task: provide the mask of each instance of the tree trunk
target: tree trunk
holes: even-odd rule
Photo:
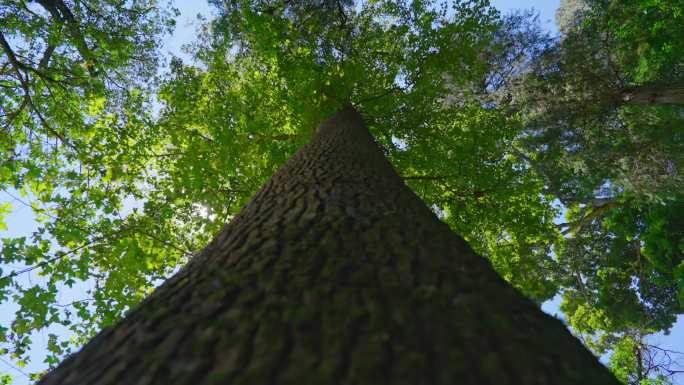
[[[621,97],[623,102],[628,104],[645,105],[684,105],[684,87],[643,86],[628,89],[622,92]]]
[[[498,276],[486,260],[477,255],[402,182],[371,137],[357,112],[349,106],[321,125],[313,139],[282,167],[209,245],[185,267],[112,328],[104,330],[77,353],[43,378],[40,384],[203,384],[474,384],[582,384],[619,384],[612,376],[557,320],[547,315]]]

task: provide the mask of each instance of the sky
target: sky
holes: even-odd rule
[[[196,29],[200,24],[196,15],[211,16],[211,9],[205,1],[191,0],[175,0],[175,6],[180,11],[175,32],[170,36],[164,39],[162,51],[166,56],[172,55],[182,58],[185,62],[192,59],[182,51],[183,45],[191,43],[196,37]],[[19,195],[9,191],[10,196],[5,192],[0,192],[0,202],[11,202],[14,210],[6,219],[8,229],[0,232],[0,238],[7,237],[28,235],[36,229],[35,219],[30,209],[17,199]],[[555,11],[558,7],[560,0],[491,0],[492,5],[504,13],[517,9],[533,9],[539,12],[541,25],[552,33],[558,33],[554,21]],[[41,362],[45,354],[46,332],[34,338],[37,342],[34,346],[35,359],[22,369],[17,368],[12,364],[7,356],[0,356],[0,373],[13,374],[15,385],[28,385],[29,381],[25,374],[31,372],[42,370],[46,365]],[[663,348],[679,351],[684,351],[684,316],[680,316],[677,322],[669,335],[658,334],[652,338],[651,343],[658,344]],[[10,304],[1,304],[0,309],[0,324],[6,324],[17,307]],[[543,310],[552,315],[558,316],[558,306],[561,299],[557,297],[542,306]],[[684,385],[684,376],[680,376],[677,380],[676,385]],[[13,266],[0,265],[5,271]],[[32,279],[29,275],[26,279]],[[58,333],[64,331],[52,331]]]

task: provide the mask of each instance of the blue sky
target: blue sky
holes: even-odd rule
[[[166,55],[174,55],[190,61],[189,56],[183,53],[181,47],[193,41],[196,36],[195,30],[199,23],[197,17],[198,13],[207,16],[211,16],[211,11],[206,1],[188,0],[176,0],[175,5],[181,13],[177,20],[177,25],[175,33],[164,40],[162,52]],[[0,191],[0,202],[11,202],[13,206],[13,211],[7,218],[8,229],[0,232],[0,237],[7,237],[28,235],[36,229],[35,219],[30,209],[24,205],[14,197]],[[560,0],[491,0],[492,4],[500,10],[505,13],[515,9],[534,9],[540,13],[540,21],[546,29],[553,32],[557,31],[554,21],[554,15]],[[12,364],[7,356],[0,356],[0,373],[8,373],[14,376],[14,384],[25,385],[29,383],[27,378],[23,373],[35,372],[43,369],[45,365],[41,363],[47,341],[46,332],[34,337],[36,342],[34,351],[36,358],[23,369],[18,369]],[[680,316],[677,323],[669,336],[661,335],[655,336],[652,342],[668,349],[679,351],[684,351],[684,317]],[[11,304],[2,304],[0,308],[0,324],[6,325],[16,307]],[[558,313],[558,298],[544,304],[543,309],[552,315]],[[684,376],[680,376],[677,385],[684,385]],[[11,266],[2,265],[3,270],[7,271]],[[25,279],[36,279],[38,278],[29,276]]]

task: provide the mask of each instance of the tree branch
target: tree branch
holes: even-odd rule
[[[25,101],[32,109],[35,112],[42,124],[48,132],[57,137],[63,143],[77,152],[79,151],[66,140],[63,135],[52,128],[42,115],[33,102],[30,91],[30,86],[27,79],[24,78],[21,71],[22,65],[17,59],[16,55],[0,30],[0,45],[7,56],[17,76],[25,95]]]
[[[399,177],[403,180],[439,180],[451,178],[459,177],[462,175],[460,174],[447,174],[443,175],[423,175],[405,176],[401,176]]]
[[[10,279],[21,274],[27,273],[61,259],[74,253],[104,238],[104,237],[100,238],[97,238],[83,244],[75,248],[69,250],[65,252],[59,253],[55,256],[46,260],[36,264],[20,270],[14,271],[7,275],[0,277],[0,282],[6,279]]]
[[[567,227],[565,230],[561,231],[561,235],[575,234],[581,230],[585,226],[595,219],[599,218],[606,214],[610,210],[618,206],[618,202],[612,200],[594,207],[594,209],[588,213],[578,220],[568,223],[559,224],[560,227]]]
[[[44,69],[46,69],[49,64],[50,59],[52,54],[56,48],[57,47],[53,45],[49,45],[44,52],[42,57],[40,61],[39,62],[39,68]]]
[[[56,19],[65,23],[70,36],[74,40],[74,44],[82,59],[86,61],[85,66],[91,76],[94,77],[97,75],[94,65],[97,61],[81,32],[79,28],[79,24],[74,15],[65,3],[61,0],[34,0],[44,8]]]
[[[645,86],[639,86],[626,89],[620,93],[620,98],[625,104],[640,105],[684,105],[684,87],[680,86],[669,87],[665,86],[649,85]]]

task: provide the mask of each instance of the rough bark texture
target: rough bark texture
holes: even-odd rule
[[[352,108],[347,108],[320,126],[315,137],[281,168],[206,249],[114,327],[105,330],[43,379],[40,384],[299,384],[498,384],[619,384],[557,319],[550,318],[498,276],[486,260],[477,255],[424,205],[401,181]]]
[[[642,86],[629,89],[622,93],[621,97],[624,102],[628,104],[647,105],[684,105],[684,87],[673,87],[651,86]]]

